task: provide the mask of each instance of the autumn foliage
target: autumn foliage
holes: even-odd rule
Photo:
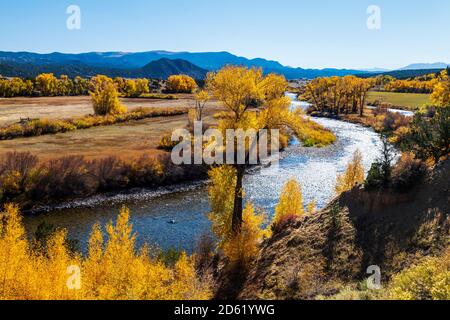
[[[273,224],[272,229],[275,231],[282,229],[287,223],[294,221],[299,217],[305,214],[302,194],[301,187],[295,179],[290,179],[284,186],[282,190],[279,202],[275,209],[275,215],[273,219]]]
[[[337,176],[337,181],[335,189],[337,194],[340,194],[344,192],[348,191],[352,189],[357,185],[363,183],[365,178],[365,173],[364,168],[362,162],[362,154],[358,149],[354,154],[352,159],[347,166],[346,171],[342,174]]]
[[[339,115],[340,114],[358,113],[362,116],[363,115],[369,90],[374,86],[375,82],[373,79],[363,79],[352,76],[347,76],[343,77],[316,78],[307,84],[302,98],[307,101],[313,104],[313,109],[321,113],[325,112]]]
[[[197,88],[197,84],[194,79],[189,76],[185,75],[173,75],[168,78],[167,83],[167,87],[168,91],[178,93],[191,93]]]
[[[119,97],[118,92],[112,79],[105,76],[100,75],[92,78],[90,86],[90,94],[95,114],[98,115],[113,115],[122,114],[127,111],[126,107],[119,102]]]
[[[66,246],[66,231],[58,230],[48,241],[45,251],[33,250],[33,245],[27,239],[18,208],[13,205],[7,205],[2,215],[2,222],[0,226],[0,283],[0,300],[24,299],[33,300],[69,300],[73,299],[106,300],[163,300],[206,299],[210,298],[210,289],[206,284],[198,280],[194,266],[194,261],[183,253],[173,267],[166,265],[161,261],[152,257],[150,250],[146,247],[136,250],[135,236],[132,232],[132,226],[129,221],[129,213],[127,209],[122,209],[115,224],[111,222],[106,228],[107,240],[104,239],[104,233],[98,225],[94,226],[89,241],[89,249],[86,257],[69,252]]]
[[[396,300],[450,300],[450,249],[448,248],[441,257],[428,257],[423,259],[417,264],[401,272],[393,277],[388,289],[389,298]]]

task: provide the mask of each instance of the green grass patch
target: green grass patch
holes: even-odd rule
[[[377,105],[381,103],[387,103],[393,106],[391,107],[393,108],[410,110],[413,111],[418,110],[425,105],[430,103],[430,94],[401,93],[387,92],[377,92],[373,91],[369,93],[367,103],[370,105]]]

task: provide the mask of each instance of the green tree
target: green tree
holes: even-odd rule
[[[436,108],[435,114],[430,118],[427,117],[420,113],[415,116],[411,126],[411,143],[413,151],[417,157],[423,160],[433,159],[437,163],[442,157],[447,156],[450,152],[450,106],[442,107]]]

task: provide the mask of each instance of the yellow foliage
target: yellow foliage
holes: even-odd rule
[[[279,202],[275,209],[275,214],[273,222],[274,226],[275,225],[281,222],[285,221],[286,218],[294,218],[299,217],[305,214],[304,208],[301,188],[299,184],[295,179],[290,179],[284,186],[282,190]]]
[[[173,75],[168,78],[167,83],[167,89],[173,92],[182,93],[191,93],[197,88],[197,84],[194,79],[189,76],[185,75]]]
[[[207,88],[216,99],[222,102],[230,112],[228,116],[224,116],[219,126],[222,130],[227,129],[247,129],[251,128],[256,130],[263,129],[279,129],[282,133],[289,129],[307,146],[324,146],[332,143],[336,140],[334,134],[320,125],[305,118],[301,112],[292,112],[290,108],[291,100],[283,94],[288,85],[284,77],[271,74],[264,77],[260,69],[250,69],[243,67],[228,66],[215,73],[208,74]],[[251,112],[250,107],[262,104],[259,113]]]
[[[273,74],[268,74],[263,80],[261,84],[262,89],[265,95],[265,99],[267,100],[271,100],[283,97],[288,88],[288,83],[285,78],[284,76]]]
[[[210,185],[208,189],[210,204],[211,208],[211,212],[208,216],[212,223],[212,229],[214,233],[220,241],[219,247],[221,247],[232,238],[232,218],[234,199],[234,192],[231,192],[234,188],[236,184],[236,170],[231,166],[221,166],[211,169],[209,172],[209,177],[211,181]]]
[[[450,105],[450,75],[447,75],[445,71],[442,74],[442,80],[435,85],[433,93],[431,97],[432,102],[438,106],[442,106],[442,107]]]
[[[194,97],[195,99],[195,120],[200,121],[202,120],[204,108],[205,108],[206,104],[210,99],[209,93],[205,90],[201,90],[197,92],[196,93]]]
[[[362,164],[362,156],[361,151],[357,150],[354,155],[352,161],[348,165],[345,173],[341,175],[338,175],[335,189],[337,194],[341,194],[342,193],[350,190],[356,186],[356,185],[364,182],[365,176],[364,168]]]
[[[119,99],[119,95],[113,80],[105,76],[99,75],[91,79],[91,87],[90,94],[95,114],[100,115],[116,115],[124,113],[127,111],[126,107],[120,103]]]
[[[308,83],[305,88],[305,92],[302,98],[312,103],[314,108],[320,112],[331,112],[337,114],[344,112],[349,113],[355,113],[359,112],[360,116],[363,116],[366,101],[369,90],[374,84],[374,79],[363,79],[352,76],[338,77],[323,78],[317,78]]]
[[[262,70],[254,68],[250,69],[243,67],[226,66],[216,73],[209,73],[207,79],[207,87],[213,96],[224,104],[226,108],[233,112],[236,120],[239,121],[240,119],[248,109],[253,101],[263,100],[264,96],[264,92],[261,90],[261,86],[263,79]]]
[[[305,211],[309,214],[312,214],[316,212],[317,210],[317,204],[316,200],[311,201],[307,206],[307,210]]]
[[[42,95],[47,96],[51,96],[56,94],[57,92],[57,86],[58,82],[56,77],[51,73],[45,73],[38,75],[35,80],[36,82],[36,88],[40,91]]]
[[[223,250],[226,256],[232,264],[238,264],[244,267],[249,265],[256,256],[258,252],[260,243],[265,236],[268,235],[267,231],[263,229],[263,225],[266,219],[266,215],[263,213],[256,213],[252,204],[247,204],[243,212],[243,222],[241,228],[241,232],[235,236],[234,236],[228,241],[224,243]]]
[[[447,249],[445,253],[440,257],[425,258],[422,262],[417,265],[402,272],[395,276],[391,282],[389,290],[391,298],[397,300],[450,300],[450,249]]]
[[[102,231],[98,225],[94,226],[89,242],[88,256],[84,258],[68,252],[66,244],[66,231],[59,231],[48,241],[47,249],[44,253],[33,251],[26,238],[18,208],[12,205],[7,205],[4,213],[6,220],[0,227],[0,300],[23,299],[33,299],[37,300],[48,299],[106,299],[157,300],[209,299],[211,294],[207,285],[198,280],[194,267],[194,262],[183,253],[173,269],[152,258],[146,247],[137,253],[135,249],[135,237],[132,233],[132,227],[129,221],[129,211],[123,208],[114,226],[111,222],[107,227],[108,241],[104,243]],[[79,270],[79,287],[72,281],[77,269]]]
[[[415,79],[411,80],[395,80],[388,83],[383,86],[386,91],[395,92],[418,93],[431,93],[438,80],[435,78],[429,80],[423,81]]]

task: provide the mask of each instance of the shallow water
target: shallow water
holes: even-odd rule
[[[182,188],[177,192],[138,192],[128,196],[117,196],[96,205],[92,198],[89,208],[70,208],[55,210],[35,216],[25,216],[24,221],[28,232],[33,232],[42,221],[67,229],[70,238],[78,239],[84,252],[92,226],[97,222],[104,225],[116,217],[121,206],[126,204],[131,212],[131,220],[137,236],[137,244],[141,245],[145,243],[154,244],[164,249],[173,248],[181,249],[191,252],[200,235],[210,231],[210,224],[206,216],[209,209],[206,187],[202,185],[195,188]],[[373,130],[354,124],[323,118],[316,118],[315,121],[332,130],[337,135],[337,141],[334,145],[323,148],[304,148],[296,142],[284,152],[278,169],[272,168],[263,168],[247,176],[244,182],[246,198],[257,206],[265,209],[272,216],[283,185],[289,178],[295,178],[301,183],[305,205],[314,199],[320,209],[333,198],[336,176],[344,171],[354,152],[359,149],[363,156],[364,168],[368,171],[372,163],[379,155],[381,144],[379,137]],[[307,107],[307,104],[294,101],[292,107]]]

